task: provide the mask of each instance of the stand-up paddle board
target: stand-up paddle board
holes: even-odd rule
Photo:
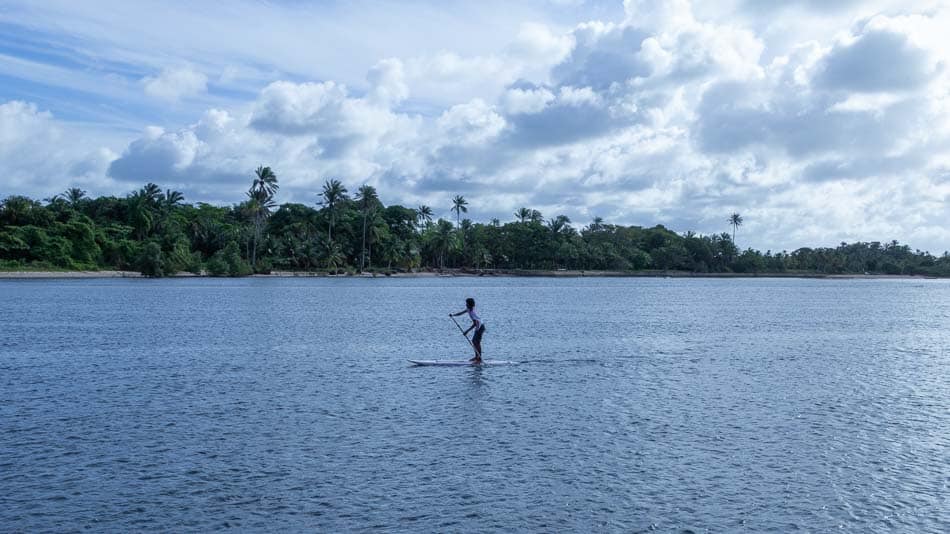
[[[466,360],[407,360],[411,363],[418,366],[473,366],[480,365],[484,366],[489,365],[509,365],[516,364],[519,362],[502,360],[484,360],[480,362],[473,362]]]

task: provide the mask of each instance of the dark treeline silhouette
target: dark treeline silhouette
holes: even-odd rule
[[[244,202],[228,207],[185,203],[182,194],[150,184],[122,198],[110,196],[89,198],[76,187],[43,202],[20,196],[9,196],[0,203],[0,267],[4,269],[135,270],[154,277],[180,272],[205,273],[218,276],[237,276],[274,270],[349,272],[455,268],[488,269],[641,271],[650,270],[713,273],[892,274],[950,276],[950,255],[937,257],[895,242],[844,243],[834,248],[803,248],[790,252],[739,250],[729,232],[713,235],[677,234],[659,225],[651,228],[609,224],[598,218],[579,230],[563,214],[546,219],[538,211],[524,207],[512,214],[513,222],[494,220],[484,224],[461,218],[469,204],[461,194],[445,201],[457,220],[432,219],[432,207],[384,206],[372,185],[362,185],[352,196],[340,181],[328,180],[312,206],[294,203],[276,205],[277,176],[269,167],[258,167]],[[727,219],[734,233],[743,220],[736,212]]]

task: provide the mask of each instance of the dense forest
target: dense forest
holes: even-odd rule
[[[738,213],[723,221],[732,226],[733,234],[698,235],[690,232],[680,235],[661,226],[649,228],[609,224],[598,218],[579,229],[564,215],[546,218],[536,210],[521,207],[508,222],[475,223],[466,217],[468,201],[460,195],[447,199],[456,220],[434,219],[432,207],[384,206],[373,187],[365,184],[352,193],[337,180],[328,180],[312,206],[294,203],[277,205],[278,179],[270,167],[257,168],[245,201],[229,207],[186,203],[181,193],[150,184],[122,198],[110,196],[90,198],[77,187],[42,202],[21,196],[9,196],[0,203],[0,269],[7,270],[134,270],[153,277],[181,272],[204,273],[216,276],[236,276],[280,270],[342,273],[445,269],[608,270],[613,271],[672,270],[699,273],[734,273],[913,274],[950,276],[950,255],[936,256],[896,243],[858,242],[831,248],[803,248],[790,252],[738,250],[734,237],[743,220]]]

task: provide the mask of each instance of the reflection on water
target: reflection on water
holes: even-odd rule
[[[950,532],[947,467],[950,448],[950,350],[950,285],[945,281],[552,279],[440,279],[139,280],[0,281],[0,523],[4,530],[240,530],[529,531],[783,531]],[[485,340],[486,356],[522,361],[519,366],[418,368],[404,360],[470,358],[455,326],[444,317],[473,295],[492,333]]]

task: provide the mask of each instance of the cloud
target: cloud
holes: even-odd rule
[[[70,185],[92,186],[99,191],[107,190],[108,184],[103,178],[105,169],[115,156],[108,148],[87,145],[84,135],[57,120],[50,112],[39,110],[35,104],[18,101],[10,101],[0,104],[0,160],[4,167],[4,193],[42,191],[44,196],[48,196]]]
[[[626,122],[626,117],[612,117],[601,96],[588,87],[578,88],[563,85],[555,96],[551,93],[552,97],[545,105],[534,112],[513,114],[510,118],[512,129],[504,141],[521,149],[544,145],[558,145],[593,138],[608,132]]]
[[[569,57],[554,68],[552,72],[555,82],[560,85],[589,86],[604,90],[614,83],[623,82],[632,78],[649,76],[653,67],[638,55],[642,43],[650,34],[637,28],[619,26],[595,22],[583,24],[573,32],[576,43]]]
[[[495,111],[493,107],[478,98],[468,103],[454,106],[446,111],[438,118],[437,123],[440,132],[460,145],[478,145],[483,144],[497,137],[507,125],[505,119]]]
[[[261,130],[293,135],[298,134],[311,133],[325,129],[340,122],[343,113],[342,109],[347,97],[346,87],[333,82],[296,84],[291,82],[278,81],[269,85],[264,89],[255,105],[251,125]]]
[[[370,96],[376,103],[386,106],[403,102],[409,95],[409,89],[405,81],[404,65],[398,58],[390,58],[379,62],[368,72],[367,79],[370,85]]]
[[[549,90],[543,87],[535,88],[530,87],[526,88],[512,87],[505,92],[502,98],[504,108],[507,113],[511,114],[534,113],[540,112],[551,102],[555,100],[555,95]]]
[[[142,78],[145,92],[149,96],[168,101],[175,102],[181,99],[201,94],[207,90],[207,76],[191,67],[168,68],[163,69],[159,75]]]
[[[159,177],[152,175],[157,172],[159,176],[180,172],[193,164],[202,144],[193,131],[165,132],[161,127],[148,127],[143,136],[132,143],[118,160],[113,161],[109,169],[110,176],[127,181],[155,181]]]
[[[865,27],[865,31],[854,38],[836,45],[821,63],[816,81],[818,85],[825,88],[861,92],[899,91],[916,89],[930,81],[936,72],[937,66],[928,51],[916,45],[906,34],[882,28],[874,28],[873,21]]]
[[[508,48],[508,54],[513,57],[518,57],[535,64],[539,64],[543,67],[548,67],[563,61],[575,46],[575,41],[572,34],[559,33],[546,25],[534,22],[528,22],[521,25],[515,39]]]
[[[596,7],[512,5],[491,18],[485,9],[460,6],[433,11],[416,4],[365,11],[366,23],[403,38],[371,40],[358,24],[301,34],[299,25],[337,14],[344,25],[357,7],[234,2],[220,17],[233,30],[235,20],[267,20],[269,31],[252,46],[215,31],[205,41],[189,36],[173,59],[200,79],[192,83],[131,43],[121,53],[142,58],[149,72],[115,74],[134,90],[150,85],[161,102],[175,101],[120,142],[65,144],[83,125],[70,126],[34,105],[17,102],[2,107],[0,161],[12,161],[21,153],[44,155],[14,166],[15,190],[38,191],[67,175],[108,184],[122,192],[150,180],[184,191],[189,200],[228,202],[240,200],[257,165],[271,165],[281,179],[280,201],[312,202],[324,179],[334,177],[353,187],[365,183],[376,186],[386,203],[429,204],[447,216],[451,195],[465,194],[475,220],[509,219],[516,208],[528,205],[550,217],[564,212],[580,227],[594,215],[624,224],[665,224],[677,231],[721,232],[729,229],[724,217],[737,210],[747,219],[739,234],[740,245],[774,249],[834,244],[843,239],[920,239],[912,245],[939,250],[950,241],[944,222],[950,214],[950,97],[946,95],[948,50],[943,36],[950,10],[936,3],[919,10],[890,0],[829,4],[808,0],[778,4],[744,0],[712,4],[675,0],[630,0],[616,17],[602,16]],[[425,39],[385,29],[396,13],[412,13]],[[311,57],[299,51],[311,34],[349,44]],[[200,5],[185,27],[209,20]],[[82,28],[98,17],[86,12],[77,25]],[[475,31],[471,22],[489,17],[484,30]],[[184,115],[165,116],[166,108],[180,109]],[[218,98],[221,84],[230,87],[226,98]]]

